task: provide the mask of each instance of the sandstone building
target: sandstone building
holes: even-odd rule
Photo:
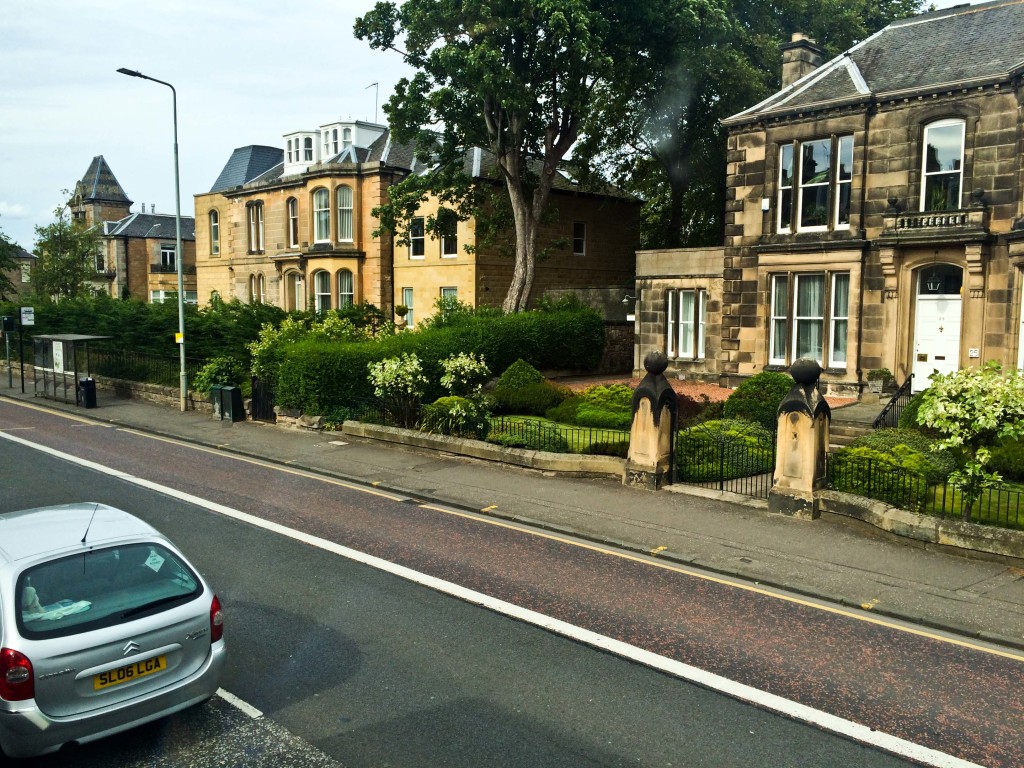
[[[655,345],[668,350],[676,375],[714,380],[729,386],[761,370],[784,370],[797,358],[812,357],[826,369],[822,379],[832,392],[861,393],[869,370],[888,368],[901,383],[913,374],[913,389],[923,389],[932,371],[948,372],[994,359],[1008,366],[1024,366],[1021,305],[1024,298],[1024,45],[1024,2],[1000,1],[933,12],[894,22],[827,63],[815,42],[798,35],[783,50],[783,88],[764,101],[724,121],[728,129],[727,207],[724,248],[639,254],[637,288],[641,292],[637,360]]]

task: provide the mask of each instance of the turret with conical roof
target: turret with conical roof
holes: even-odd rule
[[[133,202],[127,196],[102,155],[94,157],[82,179],[76,183],[70,206],[73,218],[82,219],[90,226],[99,224],[104,221],[117,221],[128,215]]]

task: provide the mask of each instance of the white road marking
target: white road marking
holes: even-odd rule
[[[148,480],[11,435],[0,432],[0,437],[72,463],[287,537],[369,566],[412,582],[630,660],[790,718],[935,768],[983,768],[978,765],[842,718],[671,659],[660,656],[649,651],[461,586],[341,545]]]
[[[263,713],[259,710],[238,697],[223,689],[219,688],[216,693],[220,697],[253,719],[257,719],[262,718]]]

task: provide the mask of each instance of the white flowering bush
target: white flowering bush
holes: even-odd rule
[[[284,318],[278,327],[268,323],[263,324],[257,340],[249,344],[248,348],[252,358],[252,373],[258,378],[271,382],[276,375],[282,349],[285,345],[308,339],[339,342],[358,341],[367,338],[367,332],[356,327],[349,319],[340,317],[334,313],[326,313],[323,317],[307,324],[305,320],[290,316]]]
[[[427,382],[418,356],[413,353],[384,359],[379,362],[368,364],[369,380],[374,389],[374,393],[381,401],[385,409],[400,427],[413,427],[418,419],[419,406]]]
[[[426,432],[478,439],[483,439],[487,436],[490,426],[487,409],[483,401],[457,396],[441,397],[433,403],[424,406],[421,421],[421,429]]]
[[[958,452],[962,457],[961,467],[950,475],[950,482],[958,486],[964,495],[965,518],[969,518],[972,506],[986,489],[999,484],[1003,480],[998,473],[989,471],[990,447],[1001,438],[1024,438],[1024,377],[1015,369],[1004,371],[998,362],[990,361],[981,367],[964,369],[948,374],[932,374],[929,378],[932,384],[925,394],[918,415],[918,422],[939,431],[942,437],[935,445],[936,450],[948,449]]]
[[[451,356],[441,361],[443,373],[440,379],[441,384],[452,396],[470,397],[479,395],[483,385],[490,376],[490,371],[482,354],[478,357],[471,353],[460,353]]]

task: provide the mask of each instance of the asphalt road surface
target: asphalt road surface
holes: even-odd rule
[[[230,662],[224,689],[264,714],[254,719],[223,699],[131,734],[80,749],[68,765],[207,765],[485,766],[694,765],[721,766],[875,766],[908,764],[894,757],[671,675],[685,665],[795,703],[795,718],[803,707],[975,763],[994,766],[1022,766],[1020,657],[890,622],[866,622],[843,611],[660,563],[321,478],[0,402],[0,431],[175,489],[178,499],[0,438],[0,511],[75,500],[104,501],[141,515],[177,541],[213,583],[226,607]],[[484,596],[459,599],[318,546],[311,537],[355,550]],[[474,604],[487,598],[579,628],[584,644]],[[301,532],[298,539],[213,510],[219,504]]]

